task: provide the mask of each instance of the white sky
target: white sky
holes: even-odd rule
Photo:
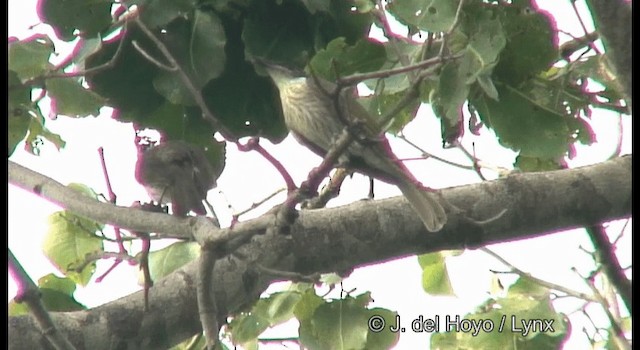
[[[76,182],[87,184],[98,192],[107,193],[96,148],[104,147],[113,187],[120,205],[128,205],[134,201],[148,199],[146,192],[133,178],[135,155],[132,125],[118,123],[103,115],[95,118],[74,119],[63,117],[47,122],[47,127],[67,140],[67,147],[58,153],[52,145],[44,145],[40,158],[18,149],[10,159],[64,183]],[[436,298],[425,295],[421,288],[421,270],[414,257],[358,269],[343,283],[346,291],[357,287],[356,294],[371,290],[375,302],[370,306],[387,308],[398,311],[403,321],[409,322],[419,315],[429,317],[469,313],[489,296],[490,269],[505,270],[503,266],[482,252],[468,251],[461,256],[449,259],[449,270],[457,298]],[[509,262],[539,278],[587,293],[589,289],[570,268],[575,267],[584,274],[591,270],[591,259],[577,247],[591,248],[587,235],[580,229],[565,233],[490,247]],[[227,148],[227,165],[216,189],[210,192],[210,201],[215,205],[223,223],[228,221],[232,213],[227,207],[227,203],[237,211],[243,210],[283,186],[280,176],[263,158],[254,153],[240,153],[230,144]],[[42,239],[47,230],[47,216],[60,208],[32,194],[9,185],[9,247],[34,280],[56,271],[40,251]],[[141,289],[136,283],[137,268],[123,264],[102,282],[78,289],[75,297],[90,308]],[[577,145],[578,156],[569,164],[575,166],[597,163],[609,158],[616,147],[618,116],[612,113],[597,111],[590,120],[599,141],[589,147]],[[440,126],[428,107],[405,131],[406,136],[427,151],[450,160],[468,164],[467,159],[457,150],[440,149]],[[478,182],[476,174],[430,160],[407,163],[413,173],[431,188],[444,188]],[[306,177],[308,171],[319,164],[320,159],[289,138],[279,145],[262,142],[270,152],[284,164],[298,183]],[[35,12],[35,0],[8,0],[9,35],[24,38],[35,33],[28,27],[39,22]],[[479,158],[497,166],[511,168],[514,158],[513,153],[500,147],[489,131],[481,138],[466,133],[464,143],[470,149],[473,141]],[[578,36],[582,34],[568,1],[538,1],[540,6],[556,14],[559,28]],[[368,192],[368,180],[358,175],[345,182],[340,198],[331,202],[332,207],[364,198]],[[584,317],[572,317],[573,335],[565,348],[588,348],[589,344],[581,330],[583,326],[591,329]],[[424,348],[428,341],[428,335],[407,332],[401,336],[397,349]],[[629,223],[617,251],[622,266],[631,266],[631,227]],[[623,117],[623,154],[631,153],[631,117]],[[394,149],[402,157],[414,157],[419,155],[403,142],[391,139]],[[379,182],[376,186],[376,198],[399,195],[399,190]],[[581,304],[568,299],[554,304],[558,310],[567,313],[575,311]],[[290,326],[264,335],[275,337],[295,335]],[[617,236],[624,225],[622,221],[608,224],[611,237]],[[259,215],[284,198],[280,196],[248,217]],[[111,261],[99,262],[97,276],[111,265]],[[15,283],[9,278],[9,299],[16,295]],[[510,277],[500,276],[504,282],[513,281]],[[34,31],[47,30],[41,24]],[[495,174],[484,172],[488,177],[495,178]],[[57,49],[64,50],[64,46],[56,44]]]

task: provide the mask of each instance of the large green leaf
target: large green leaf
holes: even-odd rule
[[[527,93],[509,86],[498,86],[500,98],[499,102],[487,97],[474,98],[471,102],[478,112],[483,122],[494,130],[502,145],[519,152],[524,156],[555,160],[561,157],[567,152],[573,131],[568,125],[566,116],[562,114],[544,107]]]
[[[168,275],[177,269],[194,260],[200,255],[200,248],[198,244],[194,242],[178,242],[159,250],[155,251],[149,253],[149,271],[151,275],[151,279],[155,281],[163,277]]]
[[[319,51],[313,58],[310,63],[310,67],[313,73],[330,81],[334,81],[338,78],[337,74],[341,77],[356,73],[363,73],[378,70],[386,60],[386,52],[384,46],[380,43],[368,40],[360,40],[354,45],[348,45],[343,37],[332,40],[326,48]]]
[[[58,38],[65,41],[71,41],[77,36],[73,33],[78,30],[81,37],[92,37],[107,29],[112,22],[111,13],[112,2],[103,0],[39,0],[38,7],[38,15],[42,22],[49,24],[53,29]]]
[[[188,19],[180,18],[175,20],[164,28],[162,39],[184,73],[189,77],[190,83],[197,91],[203,88],[207,83],[221,74],[225,67],[226,58],[224,47],[226,43],[226,35],[220,19],[216,14],[210,11],[195,10]],[[168,100],[175,104],[195,105],[193,93],[184,83],[180,72],[162,70],[154,80],[154,87]]]
[[[371,300],[369,293],[365,293],[356,297],[348,296],[346,298],[325,303],[317,307],[312,317],[301,321],[299,330],[300,340],[303,345],[310,349],[364,349],[367,343],[367,339],[369,332],[368,321],[371,315],[366,306]]]
[[[17,146],[26,136],[32,118],[30,112],[32,108],[31,103],[31,90],[26,86],[22,85],[16,72],[9,70],[8,85],[9,85],[8,94],[8,155],[11,156]]]
[[[522,4],[502,7],[500,14],[502,25],[507,36],[506,45],[500,56],[499,62],[495,68],[495,78],[500,81],[515,86],[530,78],[534,77],[539,73],[546,70],[553,64],[557,57],[557,32],[554,24],[548,13],[541,11],[536,11],[529,1],[522,1]]]
[[[18,41],[10,38],[8,49],[8,61],[9,69],[16,73],[22,82],[45,74],[53,67],[49,60],[50,56],[56,51],[52,42],[46,35],[38,34],[26,39]]]
[[[422,286],[426,293],[433,295],[448,296],[454,295],[446,266],[446,261],[444,257],[441,253],[431,253],[418,256],[418,260],[422,269]]]
[[[62,78],[58,79],[49,79],[46,83],[46,88],[49,96],[52,100],[52,113],[73,117],[84,117],[89,115],[98,116],[100,109],[104,104],[104,100],[100,96],[93,92],[84,88],[77,78]]]
[[[105,41],[100,49],[88,57],[85,64],[85,70],[99,67],[103,68],[85,76],[90,88],[108,101],[108,105],[117,108],[120,112],[134,115],[145,116],[154,110],[166,100],[156,91],[153,85],[153,81],[159,70],[157,66],[147,60],[133,45],[132,40],[148,54],[159,59],[161,54],[153,43],[135,25],[130,24],[127,29],[125,38],[116,61],[113,60],[123,39],[123,32],[109,40]],[[108,69],[102,65],[110,63]]]
[[[453,24],[455,20],[456,10],[458,6],[458,1],[446,0],[430,0],[426,1],[418,0],[408,0],[406,1],[395,1],[390,3],[388,7],[390,13],[403,23],[415,26],[421,30],[432,32],[446,32]]]
[[[67,278],[62,278],[49,274],[39,279],[38,284],[41,301],[47,311],[58,312],[65,312],[83,310],[87,308],[75,300],[73,294],[76,289],[76,284],[71,280]],[[24,315],[29,313],[28,307],[22,303],[16,303],[13,299],[8,306],[10,316]]]
[[[95,222],[79,216],[67,211],[60,211],[50,215],[49,220],[49,229],[44,239],[43,246],[43,250],[45,255],[59,270],[76,283],[83,285],[87,284],[95,270],[95,261],[85,265],[85,260],[88,254],[95,254],[103,251],[103,240],[99,238],[95,235],[96,230],[101,229],[101,226]],[[80,271],[77,268],[84,264],[84,268]]]

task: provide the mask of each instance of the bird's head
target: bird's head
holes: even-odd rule
[[[295,80],[300,79],[306,79],[304,72],[300,70],[291,69],[277,63],[260,58],[253,59],[257,64],[259,66],[263,68],[275,83],[279,90],[281,90],[288,84]]]

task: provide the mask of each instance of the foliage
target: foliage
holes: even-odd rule
[[[105,107],[115,108],[118,121],[133,122],[137,129],[154,128],[170,139],[184,139],[207,147],[208,155],[220,173],[224,169],[226,144],[250,135],[279,142],[288,134],[281,117],[277,90],[254,61],[265,58],[334,81],[354,74],[383,71],[418,63],[439,56],[445,58],[442,65],[363,80],[374,94],[361,100],[372,114],[381,115],[393,108],[401,98],[417,87],[418,98],[403,108],[390,123],[390,132],[398,132],[415,117],[420,103],[429,104],[441,122],[443,140],[451,144],[463,136],[464,107],[496,135],[502,145],[519,153],[515,166],[524,172],[559,168],[576,143],[589,144],[595,141],[587,117],[597,100],[607,100],[611,109],[621,108],[621,94],[606,71],[606,62],[600,54],[569,61],[559,68],[558,37],[552,18],[527,1],[466,1],[458,13],[457,1],[392,1],[386,10],[413,35],[406,38],[386,32],[387,40],[376,41],[367,37],[370,27],[384,27],[384,18],[370,1],[256,0],[141,0],[121,2],[100,2],[41,0],[38,14],[41,20],[53,28],[58,40],[76,42],[74,52],[57,67],[49,62],[56,50],[52,39],[42,35],[20,40],[10,39],[8,46],[9,67],[8,150],[10,156],[23,140],[28,151],[35,154],[44,139],[64,148],[64,141],[46,128],[47,121],[39,108],[44,96],[50,99],[52,113],[81,118],[98,114]],[[299,323],[299,343],[310,349],[387,349],[397,342],[399,333],[372,331],[369,321],[378,315],[388,325],[394,324],[394,311],[366,307],[372,298],[366,293],[330,301],[318,295],[312,285],[298,284],[287,290],[261,299],[249,310],[234,316],[226,331],[233,343],[255,349],[264,330],[295,318]],[[555,331],[526,334],[483,332],[478,337],[464,332],[437,333],[430,339],[433,348],[559,348],[570,332],[567,320],[552,308],[549,291],[520,278],[503,297],[493,298],[463,319],[499,324],[507,315],[554,321]],[[75,284],[84,285],[92,278],[96,264],[87,257],[104,252],[102,225],[64,210],[52,215],[44,252],[66,278],[48,276],[39,283],[49,310],[75,310],[84,308],[73,299]],[[195,244],[181,242],[152,253],[149,258],[152,279],[158,279],[198,256]],[[443,255],[419,256],[425,292],[436,295],[453,295]],[[586,92],[587,78],[603,87],[600,91]],[[215,132],[223,135],[226,141],[214,141]],[[418,35],[429,35],[425,42],[415,40]],[[10,313],[23,312],[11,303]]]

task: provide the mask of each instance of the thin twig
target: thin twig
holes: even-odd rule
[[[488,254],[496,259],[506,266],[514,273],[524,278],[529,279],[534,282],[549,289],[556,290],[566,294],[573,297],[594,302],[599,302],[596,298],[590,295],[573,290],[560,285],[554,284],[537,278],[526,272],[522,271],[488,248],[483,247],[479,249]]]
[[[466,156],[471,160],[473,165],[472,167],[473,169],[482,181],[486,181],[486,179],[482,173],[481,170],[478,159],[475,154],[475,143],[474,146],[474,154],[469,153],[466,149],[460,142],[456,142],[456,148],[457,148]]]
[[[239,150],[244,152],[251,151],[255,151],[265,158],[268,162],[272,164],[281,175],[287,187],[288,191],[293,191],[296,187],[294,182],[292,178],[284,166],[274,157],[265,149],[258,143],[260,139],[256,137],[251,137],[244,146],[239,140],[236,144]]]
[[[136,40],[132,40],[132,46],[146,59],[151,63],[155,65],[159,68],[166,71],[173,72],[177,71],[178,70],[178,66],[169,66],[159,61],[152,56],[148,53],[140,46]]]
[[[237,221],[239,217],[257,208],[280,193],[286,190],[285,188],[280,188],[275,191],[261,200],[257,202],[252,203],[250,207],[233,215],[233,220]]]
[[[400,139],[414,148],[420,152],[422,156],[415,160],[423,160],[429,158],[431,158],[452,166],[466,170],[472,170],[475,168],[472,166],[457,163],[435,155],[426,151],[413,142],[408,139],[404,134],[398,134],[396,137]],[[411,160],[413,159],[403,159],[403,161]]]
[[[260,272],[266,274],[273,276],[282,278],[296,282],[318,283],[320,279],[320,274],[316,273],[309,275],[305,275],[295,272],[289,271],[285,271],[268,268],[259,264],[253,264],[253,267]]]
[[[604,297],[596,287],[592,279],[590,278],[581,276],[585,282],[589,287],[596,298],[596,302],[600,304],[607,317],[612,328],[614,332],[609,332],[609,336],[613,336],[615,343],[622,349],[631,349],[629,343],[624,334],[624,332],[621,327],[618,320],[614,317],[609,308],[609,304]],[[577,270],[574,269],[574,272],[578,273]]]
[[[607,278],[615,288],[619,294],[629,312],[632,310],[632,286],[630,281],[626,276],[619,262],[615,253],[615,246],[612,245],[602,225],[592,225],[585,228],[591,240],[597,255],[597,262],[604,268],[603,272]]]
[[[338,168],[331,177],[328,185],[323,188],[319,195],[306,202],[303,207],[309,209],[314,209],[326,207],[327,203],[332,199],[337,197],[339,195],[342,183],[351,173],[347,169],[343,168]]]
[[[443,62],[455,59],[462,57],[461,53],[444,57],[434,57],[408,66],[372,72],[368,73],[354,74],[342,78],[336,82],[338,85],[345,86],[349,86],[356,85],[364,80],[386,78],[391,76],[409,72],[410,71],[418,70],[434,66]]]
[[[576,5],[575,1],[570,1],[570,2],[578,20],[581,27],[585,35],[589,35],[589,33],[579,12],[576,6]],[[598,55],[602,55],[602,54],[595,45],[593,41],[590,41],[588,46]]]

